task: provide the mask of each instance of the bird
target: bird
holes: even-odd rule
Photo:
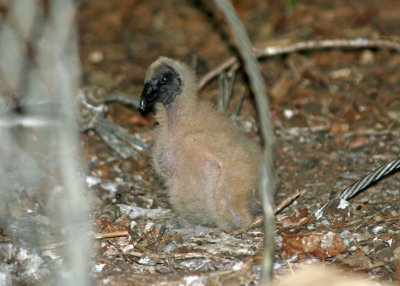
[[[140,100],[140,108],[145,110],[148,106],[155,105],[155,120],[159,123],[155,128],[154,142],[151,153],[151,163],[155,172],[161,179],[165,185],[171,207],[179,216],[184,218],[192,224],[216,228],[229,231],[239,228],[245,228],[249,226],[259,209],[255,192],[257,188],[260,175],[259,169],[261,154],[261,149],[259,145],[254,139],[250,139],[227,115],[219,112],[212,103],[198,99],[198,84],[194,70],[182,62],[165,57],[160,57],[150,65],[145,74],[144,86]]]

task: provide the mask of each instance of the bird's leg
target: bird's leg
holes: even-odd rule
[[[227,226],[228,230],[240,226],[247,224],[251,220],[251,216],[247,210],[247,208],[241,208],[230,201],[230,195],[228,194],[231,190],[226,190],[223,185],[224,175],[226,171],[221,160],[209,153],[205,154],[206,159],[202,163],[201,167],[203,172],[204,191],[207,198],[208,205],[210,209],[216,216],[217,220],[225,221],[227,220],[231,222],[231,225]],[[240,204],[246,204],[243,200]]]

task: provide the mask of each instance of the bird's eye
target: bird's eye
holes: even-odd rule
[[[172,78],[172,75],[169,73],[165,73],[167,74],[163,74],[161,78],[161,82],[162,84],[166,84],[170,82],[171,82]]]

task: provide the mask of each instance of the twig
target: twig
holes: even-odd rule
[[[376,263],[366,267],[363,267],[356,270],[358,271],[362,271],[366,272],[374,269],[377,268],[381,267],[387,264],[389,262],[387,261],[380,261]]]
[[[241,109],[242,108],[246,93],[246,89],[243,87],[242,93],[240,98],[236,105],[232,114],[231,115],[231,119],[234,120],[239,116]]]
[[[137,160],[140,156],[138,152],[149,152],[149,148],[146,143],[143,142],[135,137],[126,130],[120,126],[114,123],[107,118],[102,118],[94,129],[108,146],[120,156],[125,159],[131,157]]]
[[[49,250],[61,247],[64,247],[66,244],[66,242],[59,242],[57,243],[52,243],[42,247],[40,247],[40,251],[42,251]]]
[[[296,199],[300,194],[300,193],[297,189],[296,192],[288,197],[283,201],[274,209],[274,213],[275,215],[278,213]],[[238,229],[229,233],[234,236],[235,236],[254,228],[260,226],[263,220],[263,216],[258,216],[250,225],[250,226],[245,229]]]
[[[135,96],[131,94],[119,92],[113,92],[107,94],[106,102],[108,103],[111,102],[118,102],[118,103],[130,106],[132,106],[137,109],[141,108],[140,107],[140,101],[139,97]]]
[[[110,238],[128,236],[130,232],[126,231],[112,231],[114,232],[100,233],[93,234],[93,238],[95,239],[99,239]],[[45,246],[40,247],[40,251],[42,251],[63,247],[68,243],[64,242],[58,242],[56,243],[52,243]]]
[[[127,231],[112,231],[114,232],[100,233],[94,234],[93,237],[95,239],[99,239],[110,238],[119,237],[128,236],[129,234],[129,232]]]
[[[228,261],[227,260],[227,259],[220,257],[204,252],[199,252],[177,253],[162,253],[158,254],[153,252],[153,253],[142,252],[134,251],[127,251],[125,254],[121,248],[121,247],[107,240],[110,244],[116,248],[121,256],[126,257],[126,259],[132,262],[127,256],[128,255],[140,258],[147,257],[148,257],[153,260],[159,261],[163,259],[185,260],[185,259],[208,258],[212,260],[224,262]]]
[[[320,49],[343,48],[350,48],[354,49],[367,48],[386,48],[394,50],[400,52],[400,42],[394,40],[380,39],[358,38],[353,39],[336,39],[316,40],[304,41],[282,46],[268,47],[260,49],[255,49],[255,52],[258,57],[277,55],[291,53],[299,51]]]
[[[349,48],[353,49],[368,48],[386,48],[400,52],[400,42],[395,40],[385,39],[354,38],[356,39],[338,39],[316,40],[304,41],[286,45],[268,47],[264,48],[253,48],[258,59],[269,56],[281,55],[301,51],[322,49],[341,48]],[[231,57],[202,77],[199,83],[200,89],[204,88],[206,84],[223,71],[239,63],[237,58]]]
[[[135,261],[129,258],[124,252],[119,245],[117,245],[109,240],[106,241],[115,248],[116,248],[118,252],[128,263],[133,264],[133,263],[137,261]],[[130,252],[129,254],[131,254]]]
[[[158,248],[164,234],[166,229],[166,225],[164,222],[159,232],[159,234],[156,242],[155,245],[156,252],[158,252]]]
[[[342,133],[338,133],[339,135],[343,135],[345,137],[357,136],[361,135],[368,136],[380,136],[391,135],[397,137],[399,137],[400,136],[400,132],[398,132],[394,130],[378,130],[366,129],[368,130],[354,131]],[[336,136],[336,134],[332,134],[332,136]]]
[[[297,189],[296,192],[288,197],[283,201],[274,209],[274,213],[275,215],[285,208],[287,206],[297,198],[300,194],[300,193]]]
[[[199,89],[201,89],[210,81],[215,77],[225,70],[229,68],[235,64],[236,62],[237,64],[237,59],[234,57],[232,57],[230,58],[209,72],[204,76],[202,78],[199,82]]]

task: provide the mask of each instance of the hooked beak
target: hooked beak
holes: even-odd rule
[[[150,82],[146,83],[142,92],[140,102],[140,107],[143,111],[147,106],[149,106],[153,104],[159,100],[159,94],[158,90],[156,86]]]

